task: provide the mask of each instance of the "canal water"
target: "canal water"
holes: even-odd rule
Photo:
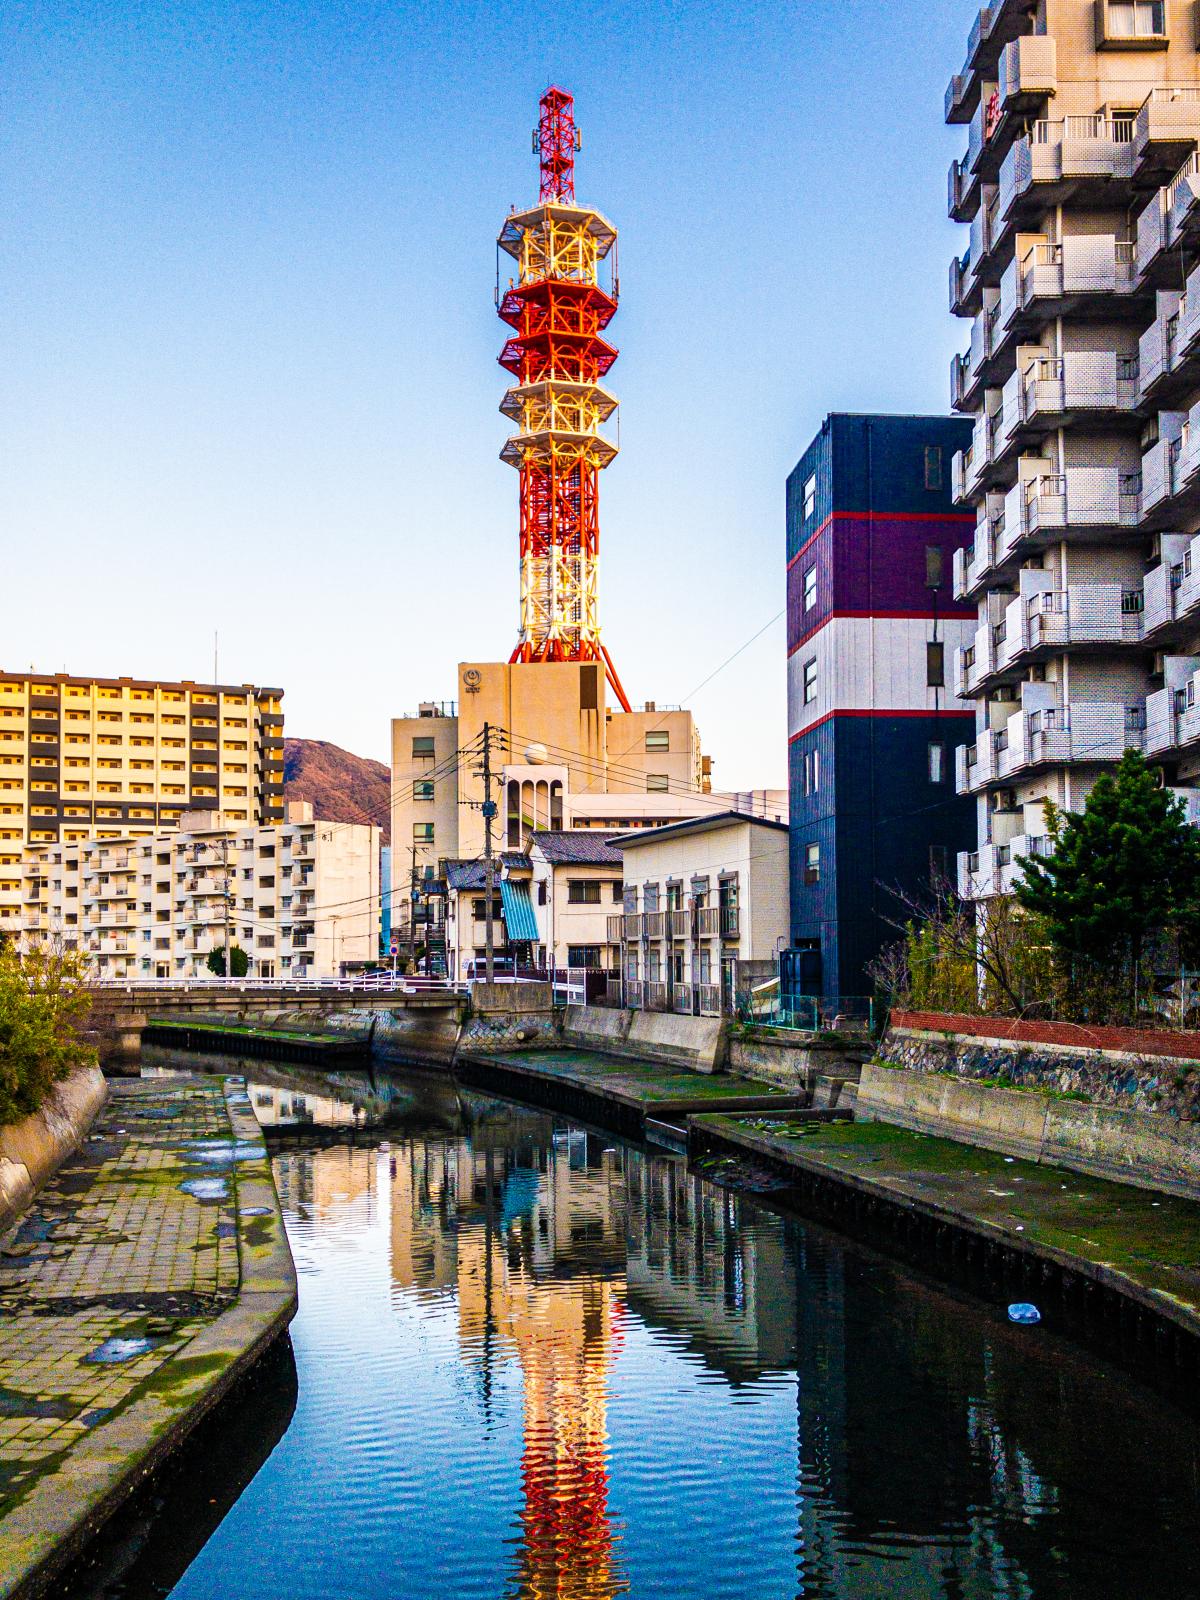
[[[1200,1596],[1200,1431],[1195,1420],[1125,1374],[1041,1329],[1012,1326],[1001,1308],[961,1297],[829,1232],[691,1175],[683,1164],[550,1116],[414,1074],[311,1093],[254,1063],[248,1090],[264,1124],[277,1132],[275,1171],[300,1282],[292,1345],[215,1419],[149,1500],[127,1513],[69,1593],[95,1600],[399,1600],[403,1597],[737,1600],[1002,1600]]]

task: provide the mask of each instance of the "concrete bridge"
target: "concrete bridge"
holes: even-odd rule
[[[382,1054],[395,1054],[407,1059],[449,1062],[470,1005],[468,989],[436,981],[401,977],[391,980],[309,982],[245,979],[110,981],[92,985],[93,1004],[88,1033],[104,1067],[113,1072],[136,1062],[141,1049],[143,1031],[150,1020],[180,1023],[203,1021],[297,1033],[345,1033],[350,1038],[379,1040]],[[521,993],[522,1003],[544,998]],[[508,1006],[515,1000],[513,986],[508,986]]]

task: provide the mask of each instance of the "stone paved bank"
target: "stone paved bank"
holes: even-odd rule
[[[53,1574],[285,1327],[295,1311],[295,1278],[261,1133],[240,1079],[149,1079],[117,1084],[89,1139],[39,1195],[19,1224],[0,1241],[0,1597],[53,1593]]]

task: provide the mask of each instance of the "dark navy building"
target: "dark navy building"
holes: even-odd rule
[[[957,852],[974,848],[976,822],[974,801],[955,792],[955,746],[973,740],[975,717],[953,694],[949,666],[978,625],[974,609],[952,601],[953,554],[973,532],[973,517],[954,510],[950,484],[951,457],[971,444],[971,423],[961,418],[831,414],[786,482],[787,594],[792,955],[784,967],[784,988],[833,999],[867,995],[872,986],[865,970],[883,945],[898,936],[890,923],[902,913],[895,891],[926,892],[933,873],[953,874]]]

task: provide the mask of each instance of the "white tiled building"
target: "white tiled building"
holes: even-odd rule
[[[953,405],[974,418],[974,442],[954,462],[956,496],[976,512],[975,540],[955,561],[955,596],[978,604],[978,628],[956,661],[955,688],[976,706],[976,741],[959,752],[957,788],[978,798],[978,850],[959,859],[959,888],[974,900],[1012,889],[1019,856],[1046,851],[1045,800],[1078,810],[1100,774],[1128,748],[1142,749],[1194,808],[1200,771],[1200,717],[1194,707],[1200,660],[1200,587],[1192,578],[1193,541],[1200,531],[1200,41],[1194,7],[1177,0],[1001,0],[981,11],[968,39],[966,64],[946,91],[947,121],[968,124],[966,156],[950,168],[949,214],[970,227],[970,247],[950,268],[951,307],[973,321],[969,349],[952,363]]]
[[[224,946],[227,902],[230,942],[246,951],[253,976],[302,979],[338,976],[344,963],[376,958],[379,938],[379,830],[373,826],[314,821],[308,803],[290,802],[286,822],[262,826],[226,825],[218,812],[185,811],[177,829],[147,837],[129,835],[68,841],[26,851],[23,864],[22,938],[28,943],[46,939],[88,953],[98,978],[207,978],[209,953]]]

